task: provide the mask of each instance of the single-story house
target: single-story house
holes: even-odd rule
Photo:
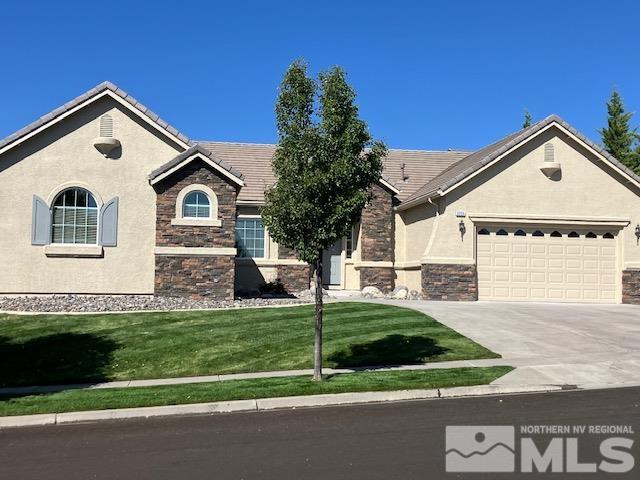
[[[192,141],[117,86],[104,82],[0,142],[0,294],[150,294],[231,299],[235,292],[255,290],[262,284],[279,278],[290,291],[298,291],[309,287],[310,267],[299,261],[291,250],[278,247],[260,221],[265,189],[275,181],[270,164],[275,145]],[[640,178],[560,118],[554,115],[475,152],[391,150],[384,161],[384,172],[351,235],[325,251],[325,285],[337,289],[359,289],[370,284],[389,291],[399,284],[420,291],[425,299],[627,303],[640,303]]]

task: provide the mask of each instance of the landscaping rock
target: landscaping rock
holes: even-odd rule
[[[364,298],[385,298],[384,294],[381,290],[374,286],[366,286],[362,289],[361,293]]]
[[[409,291],[407,287],[403,286],[396,286],[393,291],[391,295],[392,299],[405,299],[408,297]]]
[[[309,304],[312,298],[279,298],[275,295],[271,298],[239,298],[232,301],[222,300],[203,300],[180,297],[164,297],[147,295],[108,295],[100,296],[78,295],[47,295],[43,296],[0,297],[0,311],[33,312],[97,312],[153,310],[183,310],[250,307],[278,305]]]
[[[419,300],[422,298],[420,293],[416,290],[411,290],[408,295],[407,298],[407,299],[412,300]]]

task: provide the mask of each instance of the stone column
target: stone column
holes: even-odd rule
[[[640,269],[627,269],[622,272],[622,303],[627,304],[640,304]]]
[[[362,212],[360,228],[360,258],[356,265],[360,273],[360,288],[367,286],[374,286],[385,292],[391,292],[395,285],[395,271],[393,267],[394,257],[394,226],[393,193],[379,185],[374,185],[373,190],[373,197]]]

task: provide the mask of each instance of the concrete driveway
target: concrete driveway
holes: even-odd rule
[[[384,302],[417,309],[503,356],[501,363],[518,367],[515,371],[494,382],[498,384],[552,384],[588,386],[606,386],[640,384],[640,306],[495,302],[468,302],[386,301]],[[477,365],[490,365],[493,361],[472,361]]]

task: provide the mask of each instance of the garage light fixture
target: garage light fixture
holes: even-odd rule
[[[637,224],[635,228],[635,235],[637,239],[637,245],[640,241],[640,224]]]
[[[459,226],[459,230],[461,235],[461,237],[463,237],[466,231],[466,227],[463,220],[461,219],[458,226]]]

